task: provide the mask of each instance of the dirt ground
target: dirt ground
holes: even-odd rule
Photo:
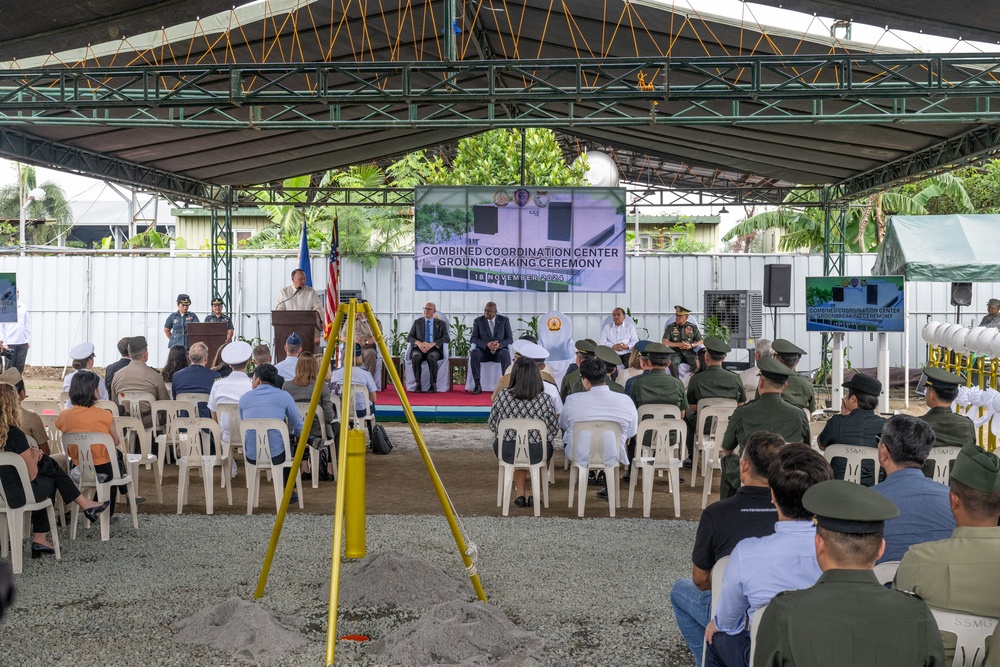
[[[492,450],[490,432],[485,424],[428,424],[421,427],[432,461],[455,508],[461,516],[498,516],[501,511],[496,502],[497,462]],[[389,456],[366,456],[366,513],[371,514],[393,514],[402,515],[441,514],[441,506],[427,470],[407,424],[386,424],[387,433],[396,447]],[[158,499],[153,471],[141,470],[139,478],[139,493],[148,500],[140,508],[141,513],[172,513],[177,511],[176,498],[178,467],[168,464],[164,472],[162,504]],[[61,389],[61,368],[26,367],[25,380],[28,397],[37,400],[57,400]],[[577,507],[568,508],[568,471],[563,470],[562,450],[557,447],[555,458],[556,482],[550,488],[550,505],[541,510],[544,516],[577,517]],[[334,514],[336,482],[319,482],[319,488],[313,489],[310,481],[303,481],[305,509],[294,507],[292,511],[316,514]],[[691,469],[682,469],[681,519],[696,521],[700,518],[703,482],[700,474],[691,488]],[[247,493],[242,467],[233,487],[233,506],[228,505],[217,474],[215,484],[215,514],[245,514]],[[657,478],[654,484],[651,515],[652,519],[674,519],[673,504],[665,478]],[[192,475],[186,513],[205,513],[203,482]],[[631,518],[642,517],[642,488],[637,488],[634,508],[627,508],[628,485],[621,483],[622,503],[616,515]],[[596,487],[590,486],[586,503],[586,517],[608,516],[607,502],[595,498]],[[259,506],[254,513],[273,513],[276,508],[271,485],[262,486]],[[911,414],[922,414],[926,409],[919,399],[911,400],[909,409],[904,409],[901,397],[891,399],[892,409]],[[511,516],[531,516],[532,508],[516,508],[511,504]],[[824,419],[816,418],[812,424],[814,436],[822,429]],[[718,475],[708,501],[718,497]]]

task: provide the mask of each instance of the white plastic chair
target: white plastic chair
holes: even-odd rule
[[[318,403],[314,415],[314,423],[319,423],[323,441],[323,447],[330,447],[331,460],[333,460],[333,454],[336,450],[333,434],[327,427],[324,414],[321,407]],[[319,487],[318,479],[320,451],[310,446],[308,450],[312,475],[311,485],[314,489]],[[305,419],[308,411],[309,402],[295,402],[301,416]],[[337,468],[335,461],[333,467],[333,477],[336,481]]]
[[[702,509],[706,509],[708,502],[708,497],[711,491],[713,474],[715,470],[721,471],[721,445],[733,412],[722,408],[706,407],[705,411],[713,411],[719,409],[719,413],[715,422],[714,431],[711,438],[703,438],[701,451],[703,480]]]
[[[128,487],[128,495],[134,528],[138,529],[136,495],[134,479],[129,475],[122,476],[117,464],[114,444],[109,434],[97,433],[63,433],[63,441],[66,446],[76,445],[78,449],[78,456],[82,473],[79,485],[82,492],[94,488],[98,502],[109,501],[111,487],[124,485]],[[92,446],[102,444],[106,449],[111,462],[112,476],[104,482],[99,482],[94,468]],[[102,512],[100,516],[101,540],[106,542],[110,537],[110,512]],[[75,541],[80,506],[74,503],[71,512],[71,539]]]
[[[199,470],[202,475],[205,495],[206,513],[211,516],[214,512],[214,470],[217,465],[222,470],[223,486],[227,491],[228,504],[232,506],[232,484],[225,485],[225,478],[229,470],[226,452],[228,448],[222,441],[220,428],[217,422],[208,418],[190,417],[173,419],[170,425],[173,441],[178,443],[180,454],[177,460],[179,467],[177,514],[183,514],[183,507],[187,502],[190,470]],[[211,454],[211,444],[214,440],[216,444],[216,454]],[[187,437],[181,437],[181,432],[185,432]]]
[[[587,487],[587,477],[590,470],[604,472],[607,484],[610,516],[614,518],[616,509],[620,502],[618,471],[621,434],[620,424],[611,421],[595,420],[574,423],[572,443],[575,455],[579,450],[582,434],[590,434],[589,459],[584,462],[574,458],[573,464],[576,468],[576,474],[571,471],[569,479],[569,507],[573,506],[574,484],[579,481],[578,502],[578,516],[583,518]],[[613,466],[607,466],[605,460],[605,435],[609,435],[613,438],[614,462]]]
[[[206,393],[185,392],[183,393],[179,393],[175,398],[175,400],[182,401],[186,401],[190,403],[199,410],[202,404],[207,404],[210,395]],[[200,416],[200,414],[190,415],[193,416]]]
[[[893,581],[900,562],[901,561],[885,561],[875,565],[873,571],[880,584],[885,585]]]
[[[765,604],[754,612],[751,620],[750,631],[750,648],[749,667],[753,667],[754,663],[754,654],[759,625],[764,613],[769,605]]]
[[[710,426],[710,434],[708,439],[714,439],[717,430],[714,424],[720,413],[716,410],[706,412],[707,408],[715,408],[722,407],[729,408],[730,414],[736,409],[738,402],[734,399],[715,397],[700,399],[697,404],[696,418],[696,428],[693,439],[691,456],[692,460],[691,485],[693,489],[695,485],[700,462],[703,461],[702,450],[706,440],[704,432],[706,421]],[[724,432],[718,436],[724,436]],[[704,476],[704,470],[701,475]]]
[[[956,647],[952,667],[980,667],[985,663],[986,639],[993,634],[999,622],[997,618],[960,613],[938,609],[928,606],[936,621],[940,632],[956,635]],[[993,650],[999,650],[994,645]]]
[[[40,501],[34,501],[35,496],[28,477],[27,464],[19,454],[0,451],[0,467],[7,466],[13,467],[18,475],[25,499],[29,501],[23,507],[11,508],[4,490],[0,485],[0,556],[6,557],[9,550],[13,574],[22,573],[23,555],[23,541],[25,536],[30,535],[30,521],[26,521],[27,513],[43,509],[47,512],[56,559],[61,561],[61,553],[54,508],[51,500],[47,498]]]
[[[861,474],[862,462],[868,460],[874,462],[874,484],[877,484],[881,468],[878,459],[877,448],[857,445],[832,444],[826,447],[823,453],[826,460],[832,464],[833,458],[844,458],[846,462],[844,480],[859,484],[861,483]]]
[[[680,518],[680,494],[679,471],[685,457],[687,425],[682,419],[654,419],[640,421],[636,438],[637,448],[631,462],[628,507],[633,507],[637,477],[642,474],[643,518],[650,517],[654,471],[668,470],[670,487],[673,498],[675,518]],[[647,433],[651,433],[651,438],[648,446],[643,445]]]
[[[101,408],[107,410],[112,413],[112,417],[117,417],[121,415],[118,404],[113,401],[105,399],[99,399],[95,401],[95,407]]]
[[[507,431],[513,431],[515,443],[513,463],[507,463],[499,456],[497,507],[502,507],[502,515],[508,517],[514,469],[528,469],[532,486],[532,494],[535,499],[542,498],[545,508],[549,508],[548,474],[540,472],[548,466],[545,457],[547,450],[547,428],[543,420],[537,419],[503,419],[499,422],[497,432],[500,454]],[[542,458],[539,462],[531,463],[528,440],[531,431],[536,431],[541,439]],[[534,516],[540,516],[540,503],[536,500],[534,504]]]
[[[931,449],[927,459],[934,462],[934,469],[933,480],[943,484],[948,485],[950,481],[951,462],[955,460],[961,448],[956,446],[939,446]]]
[[[640,422],[645,419],[680,419],[682,410],[677,406],[672,404],[656,404],[650,403],[637,407],[638,418]]]
[[[194,417],[198,415],[196,406],[189,401],[173,400],[164,400],[160,401],[153,401],[151,405],[152,429],[155,440],[158,444],[158,454],[166,461],[167,453],[167,447],[173,448],[173,454],[175,462],[178,455],[177,450],[177,442],[171,435],[170,425],[174,419]],[[165,415],[161,424],[160,414]]]
[[[44,414],[57,415],[64,409],[64,405],[57,401],[45,400],[29,400],[21,401],[21,407],[25,410],[34,412],[40,416]]]
[[[717,561],[711,571],[711,578],[712,586],[711,590],[710,619],[713,618],[721,595],[723,576],[730,556],[724,556]],[[703,643],[702,656],[706,655],[707,651],[707,643],[703,638]]]
[[[149,470],[155,463],[154,479],[156,483],[158,502],[163,503],[162,487],[163,469],[163,458],[153,454],[149,434],[144,428],[140,419],[133,417],[114,417],[115,429],[119,436],[123,453],[129,470],[129,474],[135,481],[136,492],[138,493],[139,467],[144,465]],[[138,453],[129,445],[134,439],[138,447]]]
[[[375,423],[375,416],[369,409],[364,417],[357,417],[357,399],[360,394],[366,406],[369,406],[369,389],[364,385],[352,383],[351,388],[352,399],[348,403],[349,412],[347,417],[352,425],[359,419],[364,425],[366,436]]]
[[[480,367],[480,385],[484,392],[491,392],[495,389],[503,374],[502,370],[502,366],[500,362],[486,361],[482,361]],[[471,355],[467,363],[465,390],[470,391],[475,387],[475,381],[472,374],[471,361]]]
[[[227,441],[223,435],[223,442],[227,448],[228,456],[230,463],[230,476],[223,475],[223,485],[228,484],[227,479],[231,479],[235,478],[238,471],[238,467],[234,456],[237,451],[242,452],[243,448],[243,441],[238,438],[234,441],[233,434],[239,434],[239,427],[240,421],[238,403],[218,403],[216,407],[216,413],[219,418],[220,431],[222,427],[222,421],[224,416],[229,427],[229,438]]]
[[[274,488],[276,507],[280,506],[284,490],[282,469],[292,467],[292,460],[289,434],[285,421],[278,419],[242,419],[239,426],[241,441],[245,442],[248,434],[252,432],[256,440],[257,458],[255,463],[246,460],[248,490],[247,515],[252,514],[253,507],[259,506],[259,472],[271,472]],[[278,464],[272,463],[269,446],[268,430],[277,430],[284,441],[285,462]],[[300,509],[304,507],[300,473],[295,480]]]
[[[61,431],[54,425],[58,415],[52,414],[42,414],[39,415],[48,437],[49,455],[62,467],[64,471],[68,471],[68,461],[61,437]]]
[[[148,392],[138,391],[123,391],[118,393],[116,399],[118,404],[124,407],[127,416],[137,417],[141,419],[141,403],[145,403],[150,406],[156,400],[154,395]]]

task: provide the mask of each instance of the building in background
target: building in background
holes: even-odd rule
[[[185,240],[189,249],[208,248],[211,234],[211,210],[202,208],[172,208],[170,213],[176,225],[176,236]],[[267,213],[256,207],[240,207],[233,210],[232,217],[232,227],[236,248],[242,247],[249,238],[271,224],[272,220]],[[221,210],[218,215],[224,215]]]

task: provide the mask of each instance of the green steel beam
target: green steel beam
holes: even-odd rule
[[[831,200],[831,188],[823,188],[822,202],[824,207],[824,276],[843,276],[846,265],[846,237],[847,207],[845,203],[836,203]]]
[[[233,250],[235,241],[232,230],[232,205],[227,205],[221,211],[216,207],[211,208],[211,233],[210,237],[211,257],[211,282],[210,291],[213,296],[221,297],[224,302],[224,312],[233,318],[232,301]]]
[[[92,124],[129,127],[159,125],[194,128],[291,129],[418,127],[530,127],[809,123],[980,122],[1000,121],[1000,107],[992,99],[1000,96],[1000,56],[979,54],[941,55],[858,55],[486,61],[200,65],[0,71],[0,124]]]

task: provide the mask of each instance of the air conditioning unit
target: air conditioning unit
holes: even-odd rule
[[[762,335],[762,291],[753,290],[715,290],[704,292],[704,306],[705,319],[713,316],[717,318],[719,325],[727,327],[731,333],[730,345],[734,348],[748,348],[749,343]]]

